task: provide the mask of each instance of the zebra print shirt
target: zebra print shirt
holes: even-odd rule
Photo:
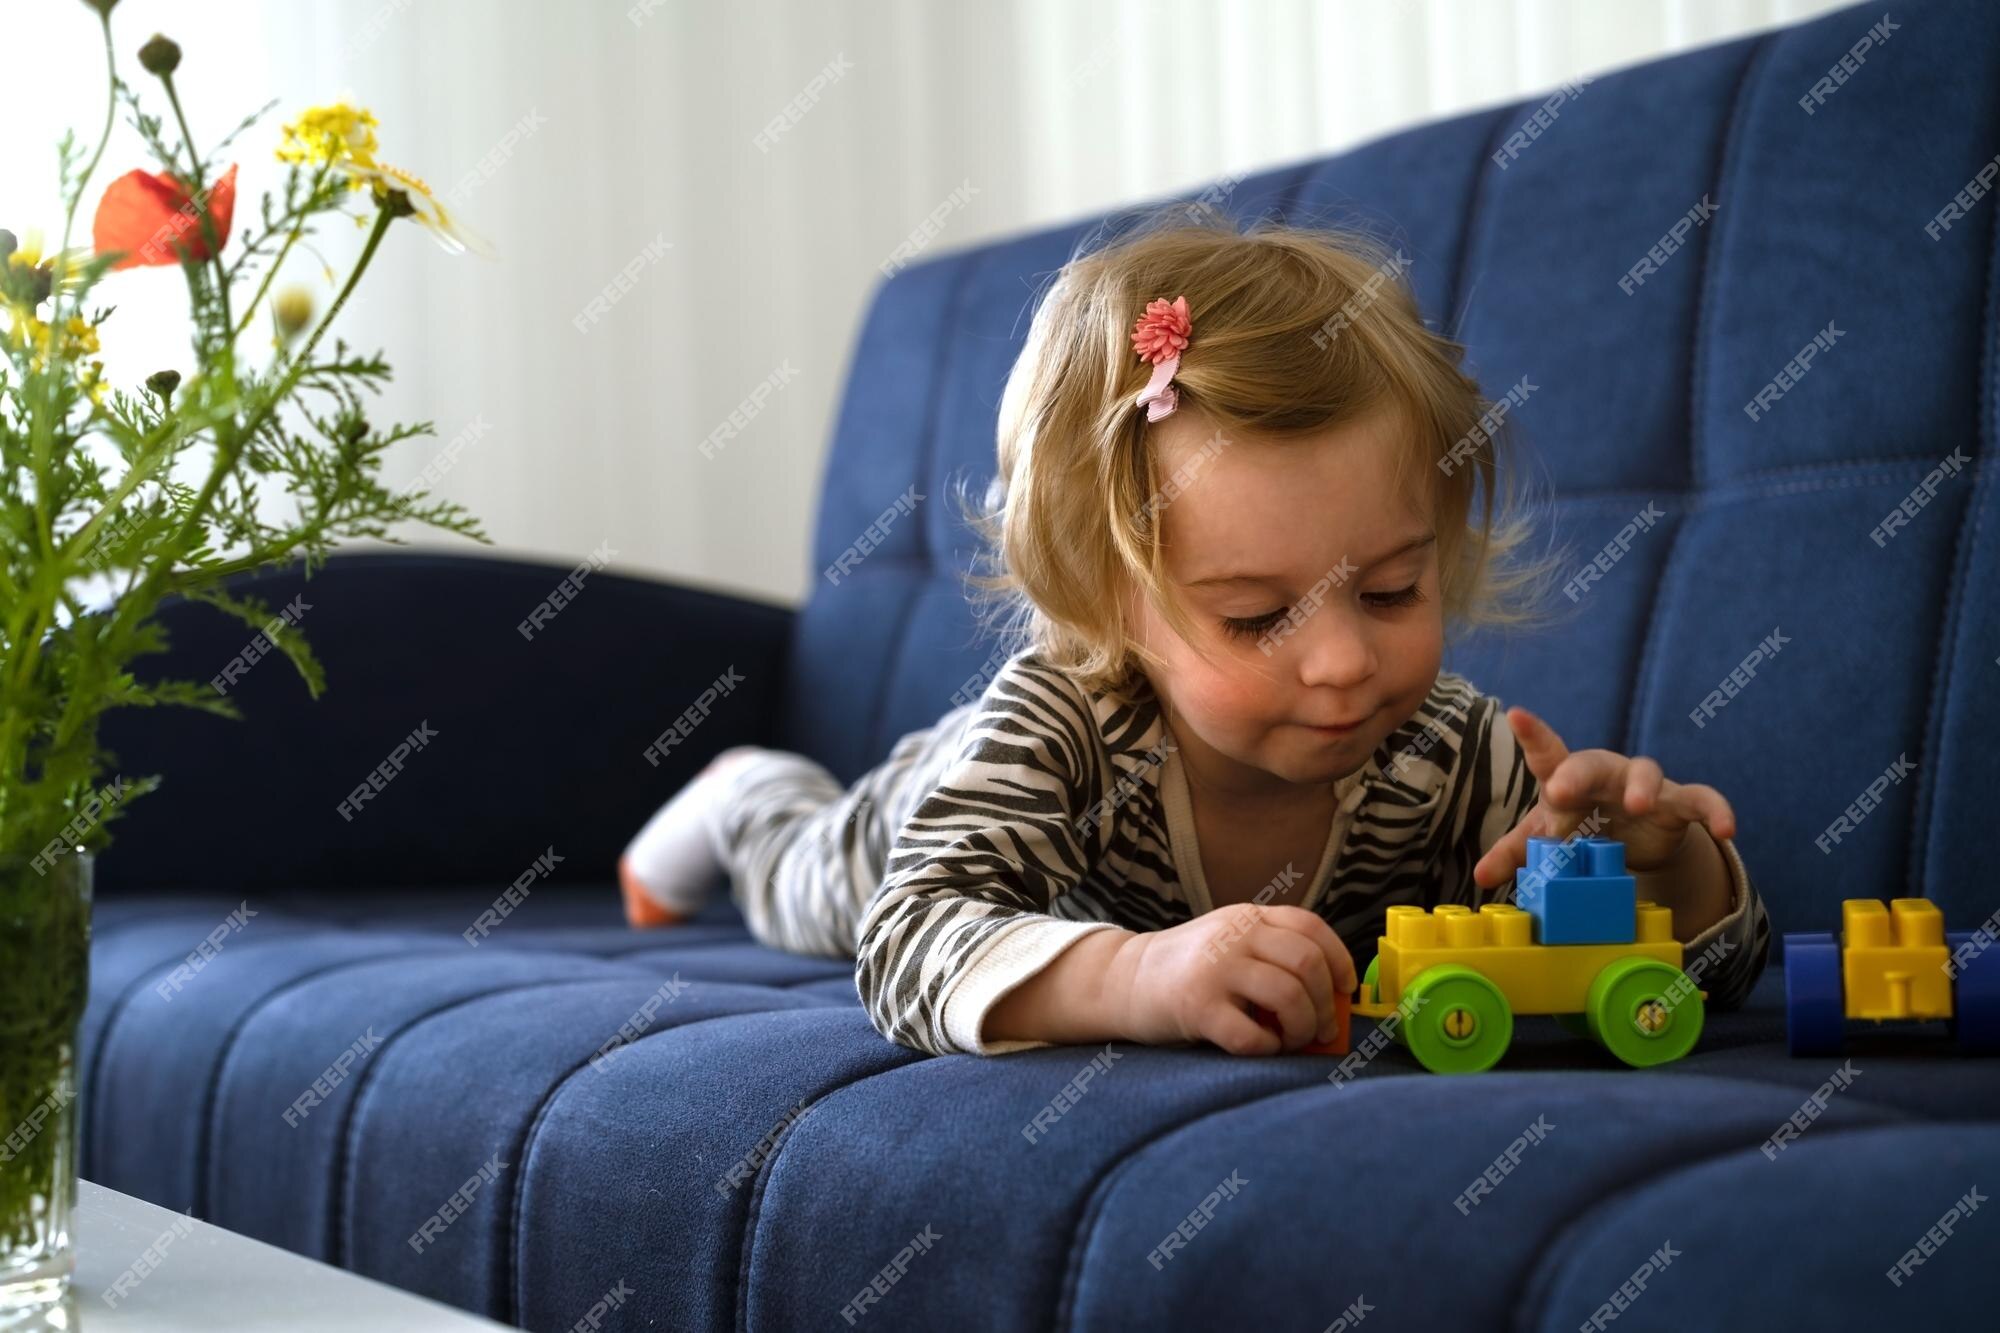
[[[993,1054],[1050,1043],[982,1040],[980,1029],[991,1006],[1088,932],[1116,927],[1146,932],[1185,922],[1208,907],[1197,867],[1187,878],[1176,873],[1175,848],[1193,847],[1185,781],[1156,696],[1142,684],[1137,698],[1090,694],[1059,669],[1024,650],[1004,664],[979,700],[957,707],[932,728],[905,736],[878,774],[897,773],[903,800],[888,802],[895,832],[883,876],[857,927],[856,984],[872,1023],[889,1039],[924,1051]],[[1336,788],[1341,796],[1323,859],[1300,904],[1327,920],[1363,969],[1374,954],[1389,905],[1477,904],[1472,867],[1537,801],[1537,788],[1498,702],[1449,671],[1440,673],[1422,707]],[[1733,879],[1729,914],[1686,944],[1686,956],[1712,1007],[1739,1006],[1763,967],[1769,944],[1768,916],[1731,841],[1722,843]]]

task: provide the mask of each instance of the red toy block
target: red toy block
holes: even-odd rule
[[[1328,1042],[1313,1042],[1302,1047],[1294,1053],[1343,1056],[1349,1053],[1351,997],[1337,992],[1335,999],[1337,1030],[1334,1039]],[[1251,1004],[1250,1011],[1253,1018],[1264,1027],[1277,1031],[1282,1031],[1276,1015]]]

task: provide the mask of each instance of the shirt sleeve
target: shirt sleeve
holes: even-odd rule
[[[1466,723],[1440,811],[1442,900],[1476,906],[1482,896],[1471,875],[1479,859],[1534,809],[1539,797],[1538,784],[1505,717],[1505,706],[1495,697],[1473,694],[1464,707]],[[1769,953],[1770,929],[1768,914],[1733,840],[1717,840],[1730,871],[1729,907],[1719,920],[1684,942],[1683,968],[1706,993],[1705,1007],[1717,1009],[1740,1008],[1762,972]]]
[[[1683,969],[1705,993],[1704,1006],[1715,1009],[1733,1009],[1741,1007],[1764,969],[1769,950],[1770,928],[1767,910],[1755,888],[1733,839],[1715,840],[1730,868],[1730,907],[1720,920],[1685,942]]]
[[[991,1007],[1085,935],[1116,924],[1059,919],[1047,910],[1055,898],[1083,879],[1104,842],[1106,808],[1098,788],[1109,776],[1093,714],[1081,690],[1063,674],[1024,656],[1012,660],[990,684],[964,734],[957,757],[913,809],[889,852],[884,878],[858,926],[856,985],[870,1020],[885,1037],[928,1053],[994,1054],[1049,1045],[1046,1041],[984,1041],[980,1030]]]

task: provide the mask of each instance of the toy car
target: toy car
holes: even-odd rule
[[[2000,1053],[2000,950],[1970,932],[1946,933],[1938,906],[1923,898],[1856,899],[1842,901],[1842,933],[1787,933],[1784,937],[1787,1043],[1793,1056],[1835,1054],[1844,1042],[1849,1018],[1875,1022],[1942,1020],[1965,1053]]]
[[[1637,899],[1635,879],[1624,871],[1624,843],[1599,837],[1569,841],[1531,836],[1526,866],[1517,873],[1515,905],[1391,907],[1378,953],[1367,969],[1353,1014],[1383,1019],[1400,1014],[1395,1035],[1426,1068],[1437,1073],[1475,1073],[1492,1067],[1510,1047],[1515,1013],[1555,1015],[1572,1031],[1588,1035],[1628,1066],[1648,1067],[1681,1058],[1693,1047],[1703,1027],[1705,995],[1682,969],[1683,947],[1673,936],[1670,909]]]

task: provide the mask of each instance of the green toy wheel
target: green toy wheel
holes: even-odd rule
[[[1585,1016],[1591,1035],[1612,1054],[1629,1066],[1641,1069],[1683,1058],[1698,1040],[1704,1021],[1703,997],[1692,981],[1678,968],[1657,960],[1635,957],[1617,960],[1604,968],[1590,985]]]
[[[1510,1047],[1514,1017],[1505,997],[1493,982],[1470,967],[1458,964],[1439,964],[1422,971],[1405,989],[1407,1017],[1399,1026],[1399,1036],[1422,1065],[1436,1073],[1475,1073],[1491,1068]]]
[[[1377,1021],[1385,1025],[1391,1041],[1400,1046],[1407,1046],[1406,1035],[1406,1023],[1399,1003],[1399,1010]],[[1380,987],[1377,969],[1379,957],[1371,961],[1364,978],[1366,985],[1365,993],[1380,1003]]]
[[[1360,988],[1361,1003],[1380,1003],[1379,986],[1379,968],[1380,958],[1379,954],[1370,961],[1364,972]],[[1403,1025],[1399,1017],[1387,1027],[1390,1040],[1403,1045]]]

